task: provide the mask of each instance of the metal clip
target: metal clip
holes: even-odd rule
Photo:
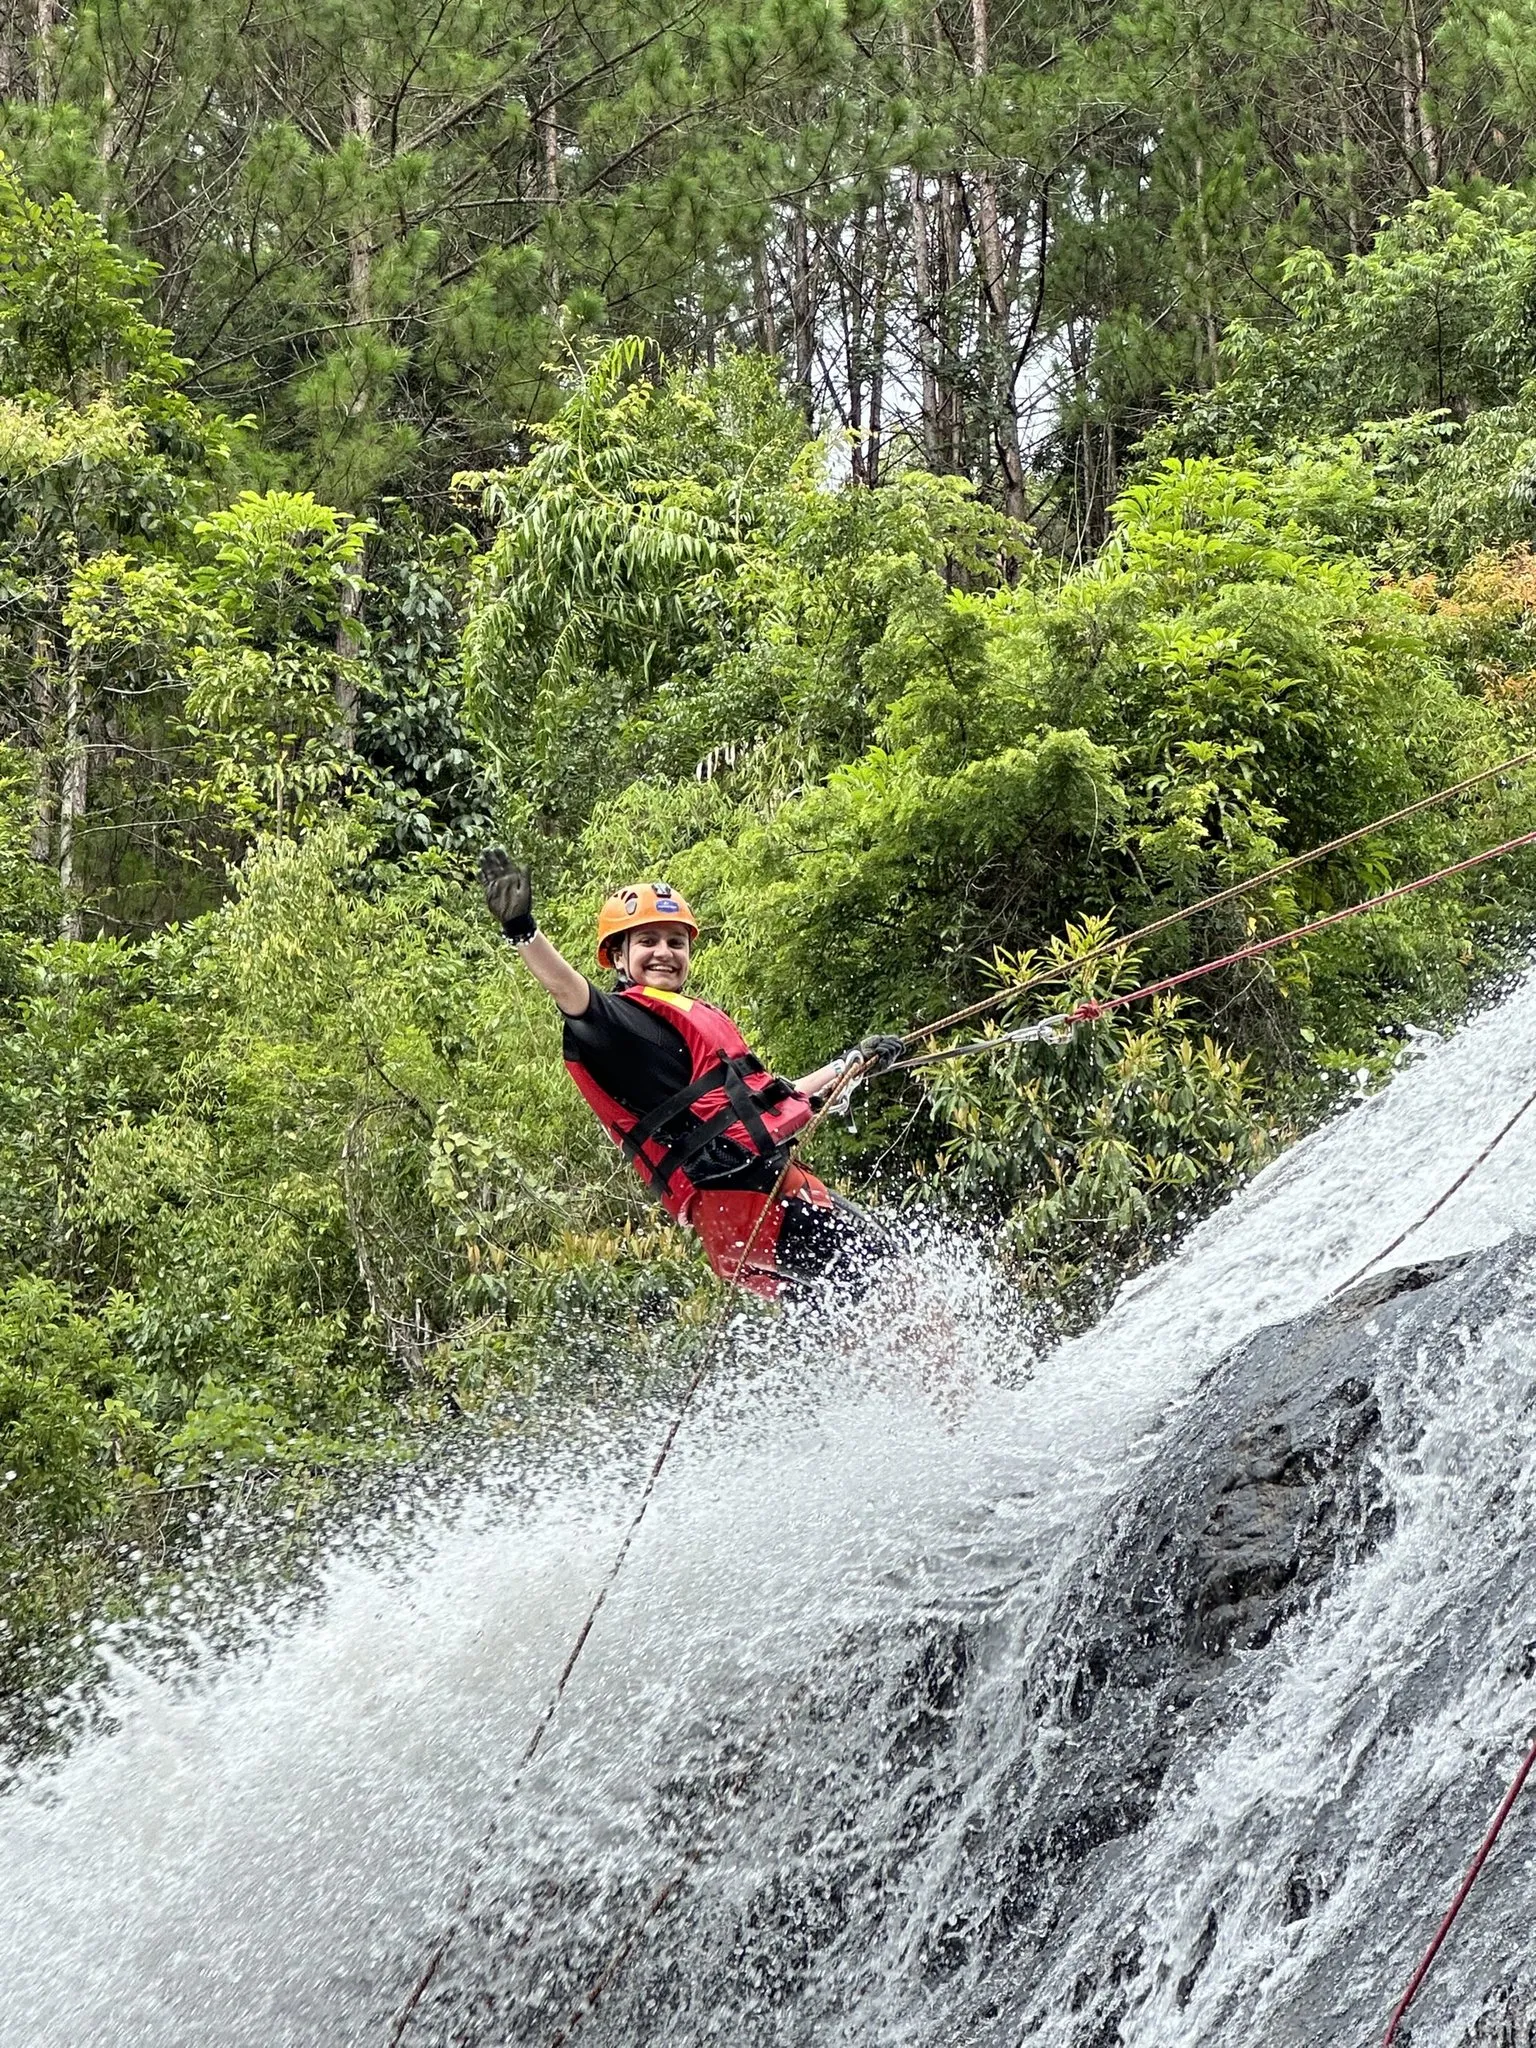
[[[1027,1043],[1064,1044],[1073,1036],[1076,1021],[1071,1015],[1059,1015],[1045,1018],[1001,1035],[999,1042],[1023,1044]]]

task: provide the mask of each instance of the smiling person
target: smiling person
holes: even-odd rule
[[[715,1272],[769,1299],[797,1281],[861,1279],[892,1248],[877,1224],[796,1163],[787,1164],[790,1140],[810,1122],[821,1098],[857,1059],[877,1073],[901,1055],[901,1039],[877,1035],[795,1082],[784,1080],[763,1067],[725,1011],[685,993],[699,928],[684,899],[664,883],[635,883],[611,895],[598,917],[596,953],[599,964],[614,975],[612,993],[596,989],[536,928],[529,873],[494,848],[480,862],[487,903],[533,977],[549,992],[564,1019],[563,1054],[573,1080],[598,1119],[669,1213],[698,1235]]]

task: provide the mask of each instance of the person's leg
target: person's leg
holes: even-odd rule
[[[738,1190],[702,1189],[688,1212],[687,1223],[699,1237],[716,1274],[768,1300],[824,1279],[849,1292],[863,1291],[877,1267],[894,1256],[895,1244],[878,1220],[844,1197],[834,1194],[815,1176],[797,1165],[791,1167],[778,1197],[770,1204],[767,1194]]]
[[[784,1214],[778,1230],[775,1260],[778,1271],[791,1281],[827,1280],[843,1291],[862,1291],[871,1284],[878,1268],[893,1256],[896,1248],[887,1230],[877,1220],[847,1198],[831,1193],[816,1181],[814,1195],[808,1190],[799,1190],[784,1203]]]

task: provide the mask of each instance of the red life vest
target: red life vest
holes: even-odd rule
[[[676,1030],[690,1055],[690,1083],[642,1117],[624,1108],[600,1086],[579,1060],[565,1062],[576,1085],[602,1124],[671,1215],[686,1223],[700,1190],[690,1173],[708,1147],[723,1137],[759,1157],[769,1157],[809,1122],[814,1112],[808,1098],[762,1066],[727,1013],[703,1001],[660,989],[630,985],[621,992],[624,998],[661,1017]]]

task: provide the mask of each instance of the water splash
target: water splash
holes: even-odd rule
[[[504,1816],[485,1887],[410,2041],[547,2041],[661,1882],[701,1856],[586,2029],[592,2042],[1082,2043],[1090,1987],[1135,1971],[1109,2041],[1216,2048],[1243,2031],[1274,2045],[1371,2038],[1398,1990],[1415,1931],[1438,1910],[1531,1714],[1531,1404],[1536,1290],[1453,1356],[1401,1356],[1384,1369],[1385,1445],[1397,1530],[1242,1683],[1242,1711],[1181,1768],[1138,1831],[1099,1852],[1092,1910],[1054,1931],[996,1926],[984,1883],[1070,1739],[1040,1702],[1061,1674],[1059,1619],[1089,1603],[1107,1519],[1220,1353],[1252,1331],[1305,1311],[1427,1207],[1536,1081],[1536,989],[1528,985],[1267,1171],[1088,1334],[1036,1363],[977,1249],[931,1257],[901,1315],[745,1331],[691,1422],[545,1751]],[[406,1528],[392,1551],[334,1562],[322,1601],[275,1630],[265,1647],[176,1682],[122,1660],[115,1675],[117,1728],[21,1783],[0,1809],[7,1989],[0,2042],[33,2048],[379,2043],[441,1921],[626,1515],[660,1418],[645,1410],[594,1423],[559,1450],[488,1452],[476,1492]],[[1523,1954],[1533,1895],[1516,1852],[1493,1866],[1415,2042],[1458,2043],[1483,1991]],[[1536,1117],[1400,1256],[1437,1256],[1536,1227]]]

